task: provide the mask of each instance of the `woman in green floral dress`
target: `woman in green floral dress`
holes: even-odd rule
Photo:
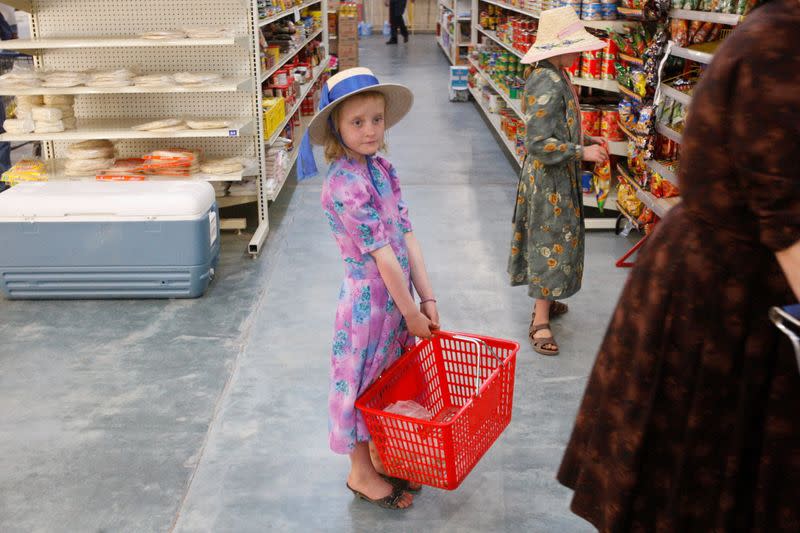
[[[568,6],[542,12],[537,42],[525,56],[522,63],[536,63],[527,81],[522,103],[527,125],[526,144],[528,153],[522,167],[513,220],[514,226],[508,269],[512,286],[527,285],[529,294],[535,301],[529,334],[534,350],[543,355],[557,355],[559,350],[549,326],[549,318],[566,312],[566,305],[556,301],[573,296],[581,287],[584,264],[584,224],[580,169],[580,161],[603,162],[609,158],[602,139],[588,137],[589,146],[584,146],[577,95],[565,69],[572,65],[581,51],[604,48],[605,43],[586,32],[572,8]]]

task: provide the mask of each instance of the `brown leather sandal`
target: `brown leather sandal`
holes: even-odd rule
[[[567,313],[569,309],[567,304],[561,302],[555,301],[551,301],[550,310],[550,319],[556,318]],[[535,305],[531,317],[531,323],[530,327],[532,328],[534,324],[536,316],[535,313]]]
[[[553,336],[537,338],[533,336],[538,331],[551,329],[549,323],[537,325],[531,325],[529,336],[533,349],[538,353],[547,356],[554,356],[559,354],[558,346]],[[555,349],[547,348],[545,347],[549,345],[557,347]]]

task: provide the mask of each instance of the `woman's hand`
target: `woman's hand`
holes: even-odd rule
[[[588,141],[592,144],[597,144],[602,146],[608,150],[608,141],[606,138],[597,136],[587,136]]]
[[[432,324],[431,320],[423,313],[415,310],[410,316],[405,317],[408,330],[413,336],[425,339],[431,338],[432,334],[431,335]]]
[[[608,152],[604,146],[598,144],[594,144],[583,148],[583,160],[586,161],[598,163],[603,163],[609,159]]]
[[[440,321],[437,307],[436,302],[431,300],[424,303],[420,304],[420,310],[424,315],[430,319],[431,323],[430,328],[432,331],[440,329]]]

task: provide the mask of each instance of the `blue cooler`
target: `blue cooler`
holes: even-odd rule
[[[181,298],[195,298],[204,293],[213,277],[220,253],[219,218],[213,187],[206,182],[176,181],[109,182],[76,181],[22,183],[0,195],[0,286],[5,296],[12,299]]]

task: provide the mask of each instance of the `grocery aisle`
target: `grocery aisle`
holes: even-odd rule
[[[416,91],[417,103],[409,117],[389,135],[390,157],[401,177],[413,220],[427,257],[445,327],[518,339],[523,343],[518,363],[514,418],[510,427],[457,492],[424,489],[413,509],[405,513],[386,511],[354,500],[344,484],[348,463],[328,451],[326,406],[328,358],[335,301],[342,273],[342,263],[319,207],[320,179],[286,188],[270,210],[272,230],[259,260],[251,261],[242,252],[249,237],[226,235],[220,275],[204,298],[189,301],[71,302],[0,302],[0,478],[0,529],[7,531],[50,530],[168,531],[281,531],[590,531],[589,527],[567,511],[569,494],[553,478],[591,363],[626,274],[612,265],[630,244],[608,232],[588,236],[585,289],[569,302],[573,311],[553,327],[563,354],[553,359],[539,358],[525,342],[530,304],[524,289],[510,289],[504,274],[516,177],[473,105],[447,102],[447,62],[432,36],[414,36],[408,46],[389,47],[377,36],[361,41],[361,63],[373,69],[382,80],[406,83]]]
[[[626,272],[613,268],[613,261],[629,244],[607,232],[589,237],[586,289],[570,302],[575,310],[555,327],[564,355],[550,360],[538,356],[524,343],[518,365],[516,403],[513,424],[456,493],[425,488],[410,512],[389,512],[355,500],[344,485],[349,462],[328,452],[325,409],[329,350],[335,300],[342,274],[341,260],[319,208],[320,179],[300,185],[282,199],[286,212],[266,258],[273,268],[262,307],[253,320],[253,332],[206,449],[181,514],[177,530],[256,531],[462,531],[579,532],[591,529],[567,511],[569,493],[555,482],[554,475],[587,373]],[[510,290],[504,274],[516,177],[473,105],[447,102],[447,63],[432,36],[414,36],[408,46],[386,47],[380,35],[361,41],[361,63],[373,69],[381,80],[406,83],[417,93],[414,111],[388,137],[391,160],[398,169],[417,233],[424,247],[445,327],[518,339],[526,337],[530,304],[524,289]]]

